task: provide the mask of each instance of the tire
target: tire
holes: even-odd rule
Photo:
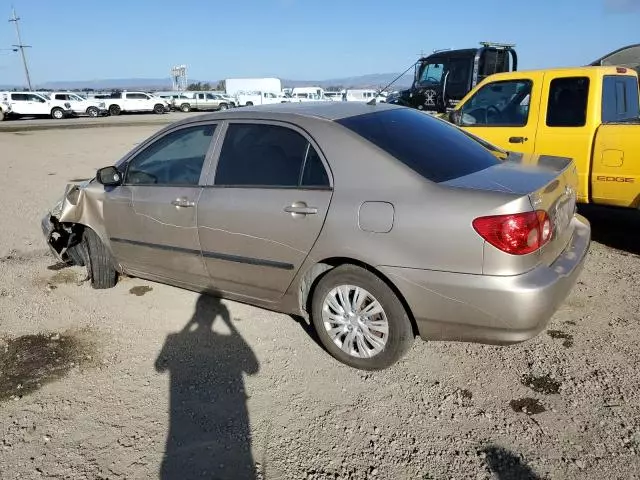
[[[312,303],[312,322],[320,340],[329,353],[340,362],[357,369],[366,370],[382,370],[394,364],[407,353],[414,341],[415,337],[410,319],[401,301],[391,288],[381,279],[369,271],[354,265],[343,265],[330,270],[321,278],[313,292]],[[349,334],[348,330],[340,331],[334,341],[328,333],[323,312],[329,312],[329,306],[325,311],[325,299],[334,293],[339,286],[349,286],[360,289],[360,292],[366,294],[364,310],[373,304],[370,299],[376,300],[384,313],[372,316],[378,319],[377,324],[381,324],[382,315],[386,316],[386,338],[379,336],[384,334],[381,330],[368,331],[368,337],[377,339],[384,345],[375,352],[375,345],[368,340],[355,345],[359,350],[360,344],[365,345],[365,351],[369,346],[371,356],[363,355],[359,357],[357,352],[353,355],[344,351],[336,342],[346,343]],[[361,325],[365,323],[353,318],[358,318],[355,314],[350,321]],[[344,328],[356,329],[357,327],[345,325]],[[367,337],[361,335],[361,339]]]
[[[250,102],[246,102],[246,106],[253,106],[253,102],[249,101]]]
[[[110,105],[108,110],[110,115],[113,116],[117,116],[121,114],[121,108],[118,106],[120,105],[112,104],[114,105]]]
[[[3,110],[1,108],[0,111],[0,122],[4,120],[5,119],[5,115]]]
[[[186,113],[191,111],[191,107],[190,104],[186,103],[180,106],[180,109],[181,111]]]
[[[219,109],[220,111],[227,110],[228,108],[227,104],[223,104],[225,103],[219,105]]]
[[[67,249],[67,255],[72,264],[78,266],[86,266],[85,258],[87,254],[86,251],[85,243],[81,242]]]
[[[88,108],[87,108],[86,112],[89,117],[94,117],[94,118],[99,116],[99,110],[95,107],[90,107]]]
[[[61,108],[55,107],[57,108],[53,108],[51,112],[51,117],[54,119],[63,119],[65,115],[63,110]]]
[[[165,113],[165,110],[162,104],[156,104],[153,109],[153,112],[156,114],[161,114]]]
[[[83,239],[87,253],[87,269],[91,282],[91,286],[95,289],[106,289],[114,287],[117,282],[117,272],[114,267],[111,255],[96,233],[89,228],[85,228],[83,235]]]

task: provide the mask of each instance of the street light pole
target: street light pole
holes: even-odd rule
[[[15,26],[18,40],[18,44],[13,46],[20,50],[25,72],[27,82],[29,91],[33,90],[32,89],[31,81],[25,54],[24,49],[31,47],[28,45],[23,45],[22,43],[20,31],[18,22],[20,18],[16,16],[15,8],[12,8],[12,18],[8,20],[16,25]]]

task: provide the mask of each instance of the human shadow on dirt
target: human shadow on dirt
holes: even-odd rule
[[[587,218],[591,224],[592,230],[592,240],[615,249],[635,255],[640,255],[640,210],[634,209],[606,207],[589,205],[579,205],[579,213]]]
[[[168,371],[170,376],[170,415],[165,454],[163,458],[160,474],[161,479],[177,479],[186,480],[196,478],[219,479],[256,479],[256,471],[251,451],[251,434],[247,408],[243,374],[256,374],[260,368],[257,358],[233,325],[228,309],[216,298],[202,294],[197,301],[195,311],[191,319],[181,331],[168,336],[155,364],[157,372]],[[218,317],[224,325],[215,325],[217,330],[226,330],[231,333],[218,333],[213,331],[214,323]]]
[[[541,480],[541,478],[515,454],[499,446],[491,445],[481,449],[486,455],[486,462],[493,473],[498,480]]]

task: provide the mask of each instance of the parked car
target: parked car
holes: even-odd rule
[[[170,103],[166,100],[144,92],[122,91],[124,92],[114,92],[110,94],[108,98],[103,98],[110,115],[115,116],[125,112],[152,112],[158,114],[162,114],[170,111]]]
[[[68,101],[62,101],[49,99],[43,94],[26,91],[22,92],[14,91],[5,91],[0,93],[0,101],[4,106],[2,107],[3,115],[0,115],[0,120],[11,118],[17,118],[25,116],[31,117],[44,116],[49,116],[54,119],[60,119],[74,115],[71,105]]]
[[[180,94],[179,98],[175,99],[173,103],[176,109],[186,112],[193,110],[205,111],[208,110],[225,110],[236,106],[234,102],[227,99],[221,95],[210,92],[201,92],[190,91]]]
[[[52,92],[46,96],[51,99],[69,103],[75,115],[86,115],[90,117],[96,117],[108,114],[104,101],[86,99],[75,93],[71,92]]]
[[[324,346],[338,361],[363,370],[389,367],[406,353],[417,334],[425,340],[454,340],[504,344],[524,341],[539,333],[576,283],[590,243],[590,223],[575,212],[576,170],[571,161],[541,167],[504,161],[505,152],[450,124],[412,109],[385,104],[329,102],[314,104],[283,104],[230,110],[187,118],[159,131],[112,165],[99,169],[94,180],[68,186],[61,200],[42,220],[43,235],[54,254],[65,262],[86,266],[93,288],[113,288],[120,272],[310,318]]]

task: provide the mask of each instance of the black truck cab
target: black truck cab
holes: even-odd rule
[[[482,42],[480,48],[474,48],[451,50],[441,50],[420,58],[416,64],[413,84],[410,89],[402,91],[394,98],[388,102],[407,106],[423,110],[443,113],[452,108],[479,82],[489,75],[501,72],[517,70],[517,57],[514,45]]]

